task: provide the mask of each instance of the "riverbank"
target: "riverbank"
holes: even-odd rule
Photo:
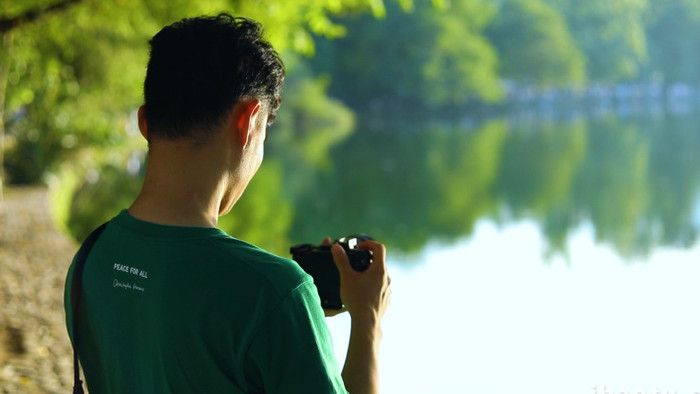
[[[6,188],[4,201],[0,201],[0,306],[0,393],[67,393],[72,386],[72,352],[64,324],[63,291],[66,270],[77,248],[75,242],[57,230],[51,218],[48,189],[40,187],[25,188]]]

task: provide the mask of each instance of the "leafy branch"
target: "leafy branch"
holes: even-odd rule
[[[0,19],[0,34],[3,34],[11,30],[19,27],[27,23],[30,23],[45,15],[55,13],[63,10],[76,3],[83,1],[84,0],[64,0],[47,7],[28,10],[19,15],[9,18]]]

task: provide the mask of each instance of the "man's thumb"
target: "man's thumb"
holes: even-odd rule
[[[349,259],[345,251],[342,246],[338,244],[331,245],[331,251],[334,263],[336,264],[336,266],[341,274],[347,272],[350,268],[350,264]]]

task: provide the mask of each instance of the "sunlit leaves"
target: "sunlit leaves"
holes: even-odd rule
[[[331,20],[332,16],[352,11],[356,12],[369,11],[376,17],[381,17],[385,13],[383,1],[379,0],[300,0],[292,2],[280,0],[276,1],[237,1],[232,5],[237,14],[250,17],[260,21],[265,26],[268,37],[279,51],[284,52],[289,50],[310,55],[314,53],[314,46],[312,34],[329,37],[338,37],[344,34],[345,30],[341,23]]]
[[[497,69],[498,59],[493,47],[481,33],[494,15],[495,9],[488,4],[481,1],[468,0],[452,1],[444,10],[429,12],[437,35],[423,70],[426,89],[426,100],[437,105],[454,104],[460,105],[474,99],[489,102],[498,101],[502,96]]]
[[[383,3],[379,0],[338,0],[266,1],[208,0],[204,1],[174,0],[165,2],[158,0],[80,0],[62,9],[48,12],[7,32],[0,57],[0,76],[6,75],[7,87],[0,92],[5,99],[5,115],[8,155],[7,167],[14,182],[39,182],[47,170],[53,169],[73,151],[100,145],[112,145],[121,141],[128,113],[140,105],[149,38],[163,26],[182,18],[225,11],[238,15],[253,17],[264,24],[268,37],[282,54],[293,51],[309,54],[313,52],[312,34],[340,36],[344,31],[340,24],[331,21],[330,16],[350,11],[370,11],[379,16],[383,14]],[[7,19],[22,15],[27,12],[46,10],[60,1],[39,0],[17,1],[0,0],[0,17]]]

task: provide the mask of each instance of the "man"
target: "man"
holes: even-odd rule
[[[231,209],[262,162],[267,125],[272,122],[279,106],[284,69],[272,46],[261,38],[261,27],[254,21],[223,15],[186,19],[167,27],[153,37],[145,85],[145,104],[138,110],[139,128],[149,143],[149,157],[142,191],[132,205],[110,221],[90,252],[83,273],[83,290],[77,330],[79,356],[90,393],[327,393],[338,392],[373,393],[378,391],[377,355],[381,319],[388,304],[389,286],[383,245],[369,241],[358,246],[373,252],[373,264],[363,273],[353,271],[342,247],[334,245],[331,252],[341,275],[341,297],[352,318],[351,338],[342,376],[332,353],[331,341],[312,279],[293,262],[231,237],[217,228],[217,218]],[[72,309],[67,301],[67,322],[71,333]],[[66,285],[67,293],[71,285],[72,267]]]

